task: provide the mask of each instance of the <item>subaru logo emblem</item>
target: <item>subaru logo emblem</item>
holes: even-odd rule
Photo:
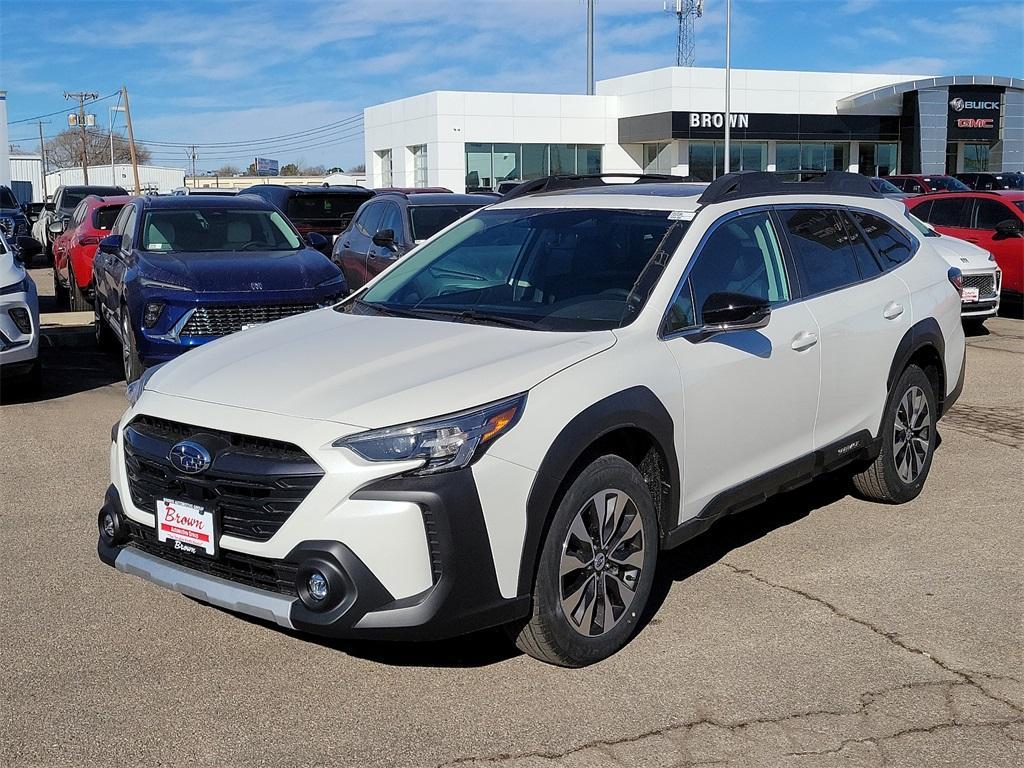
[[[202,446],[195,442],[186,440],[176,443],[171,449],[168,455],[169,462],[178,470],[187,474],[196,474],[204,471],[212,464],[212,458],[209,452]]]

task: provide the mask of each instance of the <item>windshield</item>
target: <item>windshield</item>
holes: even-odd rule
[[[61,205],[60,210],[65,211],[73,211],[82,200],[89,195],[93,195],[101,197],[106,196],[122,196],[127,194],[125,190],[119,187],[87,187],[85,188],[77,188],[65,189],[61,199]]]
[[[874,185],[879,192],[885,194],[901,194],[903,191],[890,182],[881,178],[873,178]]]
[[[302,194],[293,196],[288,201],[286,207],[286,214],[292,219],[348,220],[366,198],[358,196],[339,194]]]
[[[102,207],[95,210],[93,216],[93,226],[97,229],[106,231],[111,229],[119,213],[123,207],[123,204]]]
[[[603,209],[514,209],[510,210],[484,210],[446,232],[397,265],[348,307],[355,311],[374,311],[430,318],[513,325],[544,330],[580,331],[619,328],[631,322],[642,308],[689,223],[669,218],[669,211],[638,211]]]
[[[1024,174],[1008,174],[1001,176],[996,176],[996,187],[1002,189],[1024,189]]]
[[[142,231],[142,249],[150,251],[176,252],[231,251],[277,251],[298,249],[302,242],[278,211],[207,208],[198,209],[155,210],[146,213]]]
[[[19,205],[12,191],[6,187],[0,187],[0,208],[17,208]]]
[[[971,189],[960,180],[951,177],[943,176],[936,177],[925,177],[924,181],[933,189],[949,191],[968,191]]]
[[[418,241],[427,239],[459,219],[482,206],[482,205],[459,205],[447,206],[439,205],[410,207],[413,240]]]

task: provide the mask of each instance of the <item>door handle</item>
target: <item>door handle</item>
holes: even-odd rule
[[[350,242],[348,241],[346,241],[342,243],[343,247],[347,248],[350,246]]]
[[[819,337],[815,333],[807,331],[802,331],[793,338],[791,345],[792,349],[798,351],[802,351],[808,349],[817,343]]]
[[[883,311],[883,316],[885,319],[892,320],[896,319],[902,315],[904,311],[904,307],[902,305],[895,302],[890,302]]]
[[[369,252],[368,253],[368,258],[372,260],[376,260],[377,256],[376,252],[371,251]]]

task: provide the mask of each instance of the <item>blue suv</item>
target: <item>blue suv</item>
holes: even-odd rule
[[[281,213],[269,203],[252,196],[232,198],[195,196],[137,197],[123,208],[107,237],[101,241],[93,266],[95,291],[94,303],[96,338],[100,346],[121,342],[126,380],[131,383],[149,366],[169,360],[190,348],[255,325],[336,303],[348,290],[342,271],[318,250],[326,244],[326,238],[314,232],[303,238]]]

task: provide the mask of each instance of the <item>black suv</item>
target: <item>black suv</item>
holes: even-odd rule
[[[351,224],[335,241],[332,257],[345,274],[350,290],[358,289],[415,246],[469,213],[494,202],[496,198],[474,194],[382,192],[361,206]]]
[[[0,228],[13,244],[17,237],[29,235],[29,222],[23,207],[19,202],[10,188],[6,186],[0,186]]]
[[[371,190],[353,185],[338,185],[334,186],[258,184],[242,190],[239,195],[251,194],[259,196],[277,207],[291,222],[302,235],[306,236],[314,232],[326,236],[327,244],[315,247],[329,257],[331,239],[346,229],[359,207],[375,193]]]
[[[955,178],[961,181],[974,190],[997,190],[1012,189],[1017,190],[1024,189],[1024,173],[1016,171],[996,173],[986,173],[976,172],[955,174]]]

